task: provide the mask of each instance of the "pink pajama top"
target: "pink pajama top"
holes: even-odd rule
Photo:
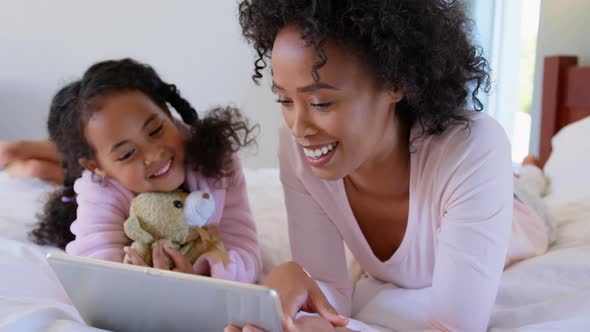
[[[355,218],[349,204],[342,179],[334,181],[323,180],[314,175],[302,151],[286,128],[281,129],[279,151],[281,179],[284,188],[293,258],[317,281],[330,301],[342,315],[349,316],[351,312],[352,283],[347,272],[344,242],[348,247],[365,272],[377,279],[406,288],[419,288],[432,287],[432,295],[428,314],[430,327],[440,330],[465,331],[486,331],[505,265],[517,260],[543,253],[548,245],[547,229],[533,211],[513,197],[513,174],[509,141],[500,125],[487,114],[472,112],[472,122],[467,130],[463,124],[452,126],[440,135],[420,138],[413,142],[414,151],[411,155],[410,190],[408,222],[404,237],[397,251],[386,261],[381,261],[374,255]],[[414,138],[418,131],[416,127],[411,131]]]

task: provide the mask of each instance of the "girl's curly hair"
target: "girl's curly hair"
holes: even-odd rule
[[[229,107],[210,109],[202,119],[189,102],[182,97],[175,85],[163,82],[154,69],[148,65],[127,58],[127,59],[105,61],[94,64],[86,71],[81,79],[68,84],[59,90],[52,100],[47,125],[50,139],[56,146],[62,156],[62,163],[65,173],[64,186],[51,195],[40,218],[40,222],[30,235],[37,244],[49,244],[64,248],[74,237],[70,230],[70,225],[76,218],[77,205],[75,199],[74,182],[81,176],[83,169],[78,162],[79,158],[94,159],[94,153],[84,134],[85,125],[97,108],[102,99],[114,94],[136,91],[143,93],[164,111],[170,107],[176,111],[191,131],[186,143],[186,154],[189,164],[206,177],[219,179],[231,175],[232,154],[240,148],[254,142],[253,132],[258,126],[250,126],[237,109]]]
[[[469,126],[469,117],[464,111],[469,96],[475,110],[480,111],[484,108],[477,96],[480,89],[487,93],[490,89],[490,80],[487,61],[482,55],[482,49],[472,44],[469,37],[474,23],[467,18],[461,1],[443,0],[243,0],[239,6],[239,18],[244,38],[253,45],[258,57],[255,62],[253,79],[257,84],[271,56],[272,46],[279,31],[287,25],[295,25],[300,29],[303,40],[317,51],[318,61],[312,69],[313,79],[319,81],[317,70],[328,62],[324,47],[327,40],[332,40],[354,52],[360,60],[366,63],[379,82],[389,89],[401,89],[406,95],[397,106],[397,115],[411,125],[417,122],[422,126],[424,136],[440,134],[453,123],[459,122]]]

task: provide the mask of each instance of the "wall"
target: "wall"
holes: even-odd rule
[[[46,1],[21,0],[17,1],[0,0],[0,139],[15,139],[19,138],[38,139],[46,137],[45,122],[51,97],[62,84],[79,77],[88,66],[97,61],[111,58],[132,57],[153,65],[164,79],[177,85],[185,97],[200,111],[215,105],[232,104],[243,109],[246,115],[261,125],[258,148],[251,149],[243,156],[248,167],[276,167],[277,130],[282,121],[279,108],[275,102],[267,79],[260,88],[252,84],[253,53],[241,37],[237,16],[237,1],[229,0],[212,1],[202,0],[195,1],[115,0],[91,1],[64,0]]]
[[[588,26],[590,9],[590,0],[542,0],[541,3],[537,49],[535,79],[532,107],[532,122],[530,151],[538,154],[539,145],[542,83],[543,57],[551,55],[575,55],[579,57],[579,64],[590,65],[590,30]]]

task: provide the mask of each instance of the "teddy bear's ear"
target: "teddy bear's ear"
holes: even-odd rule
[[[136,216],[131,216],[124,222],[124,231],[127,236],[131,239],[139,242],[145,244],[149,244],[155,242],[155,240],[151,234],[144,230],[141,226],[139,218]]]

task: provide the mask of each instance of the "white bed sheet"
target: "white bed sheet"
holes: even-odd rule
[[[558,239],[556,245],[545,255],[516,264],[505,272],[490,326],[491,332],[518,331],[590,331],[590,212],[575,206],[552,206],[552,210],[559,218]],[[42,200],[52,187],[40,181],[14,181],[0,171],[0,321],[0,331],[98,331],[93,328],[85,326],[45,261],[45,252],[56,249],[37,246],[27,241],[26,233],[35,221],[34,217],[42,205]],[[406,290],[378,282],[369,277],[363,277],[356,286],[354,302],[355,327],[367,326],[357,321],[365,322],[380,330],[389,331],[417,331],[425,329],[426,312],[430,289]],[[276,170],[246,171],[250,200],[257,223],[265,273],[273,266],[290,258],[282,191]]]
[[[572,218],[559,229],[557,244],[544,255],[515,264],[506,270],[503,276],[495,307],[491,318],[489,332],[518,331],[548,331],[590,331],[590,214],[585,213]],[[383,284],[369,277],[364,277],[358,283],[355,292],[355,319],[386,327],[393,331],[420,331],[426,329],[426,311],[430,295],[430,289],[412,290],[400,289],[388,284]]]

